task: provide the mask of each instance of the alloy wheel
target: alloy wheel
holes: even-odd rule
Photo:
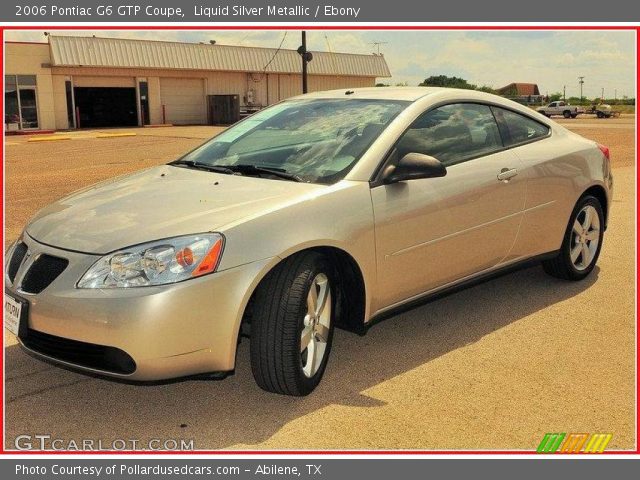
[[[572,238],[570,254],[571,261],[573,265],[578,271],[582,271],[588,268],[592,263],[597,251],[600,240],[600,219],[597,210],[591,205],[585,205],[577,215],[572,228]]]
[[[313,377],[319,369],[323,361],[327,348],[331,323],[332,311],[331,288],[328,277],[323,273],[318,273],[312,281],[307,297],[307,311],[304,317],[300,344],[301,358],[304,375],[309,378]]]

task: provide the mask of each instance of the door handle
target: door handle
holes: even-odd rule
[[[518,173],[517,169],[515,169],[503,168],[499,174],[497,175],[497,179],[500,181],[507,182],[512,178],[516,176]]]

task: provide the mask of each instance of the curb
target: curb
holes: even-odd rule
[[[53,136],[41,137],[38,136],[31,138],[28,139],[27,142],[45,142],[50,141],[67,140],[71,140],[71,136],[66,136],[57,135]]]
[[[102,133],[104,134],[99,134],[94,138],[111,138],[126,137],[130,137],[138,135],[135,133]]]

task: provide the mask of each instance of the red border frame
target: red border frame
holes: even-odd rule
[[[640,53],[637,48],[640,35],[640,26],[580,26],[576,25],[542,26],[529,25],[507,26],[503,25],[489,26],[438,25],[430,26],[416,26],[402,25],[384,26],[346,25],[332,26],[310,25],[303,26],[297,25],[264,26],[248,25],[183,26],[178,24],[162,26],[129,25],[103,26],[79,25],[67,26],[0,26],[0,34],[3,47],[0,51],[0,74],[4,75],[4,30],[91,30],[95,31],[132,30],[214,30],[347,30],[356,31],[360,30],[421,31],[425,30],[444,31],[501,31],[518,30],[545,31],[590,30],[603,31],[636,31],[636,54]],[[175,451],[6,451],[4,444],[4,402],[0,419],[0,455],[91,455],[154,455],[171,456],[180,455],[193,456],[217,454],[222,455],[272,455],[287,456],[310,455],[395,455],[531,455],[536,451],[506,450],[328,450],[252,450],[242,451],[220,450]],[[640,395],[640,384],[637,379],[640,368],[640,357],[638,350],[640,343],[640,331],[638,324],[640,312],[636,291],[636,450],[624,451],[605,451],[602,455],[640,455],[640,422],[638,418],[638,402]],[[637,117],[638,113],[636,104],[636,230],[638,222],[639,198],[637,192],[637,186],[640,181],[640,175],[637,164],[638,148],[640,141],[640,132],[637,127]],[[4,398],[4,354],[2,357],[0,375],[0,398]],[[636,61],[636,100],[640,95],[640,62]],[[0,171],[0,192],[4,195],[4,153],[2,161],[3,167]],[[0,340],[4,343],[4,328],[0,328]],[[4,133],[0,141],[0,148],[4,151]],[[0,235],[0,242],[4,245],[4,227]],[[636,253],[636,286],[637,288],[638,260]],[[640,242],[636,234],[636,251],[640,248]],[[3,226],[5,214],[3,201],[2,212]],[[0,98],[0,107],[2,107],[4,98]],[[42,43],[40,42],[15,42],[19,43]],[[4,246],[2,255],[4,261]]]

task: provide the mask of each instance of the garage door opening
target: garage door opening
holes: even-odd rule
[[[106,87],[74,87],[75,106],[79,112],[80,128],[118,127],[138,126],[138,121],[136,103],[136,88]]]
[[[204,83],[203,79],[178,78],[160,78],[161,101],[164,109],[164,122],[176,125],[197,125],[206,124],[207,117],[206,104],[206,99],[204,93]]]

